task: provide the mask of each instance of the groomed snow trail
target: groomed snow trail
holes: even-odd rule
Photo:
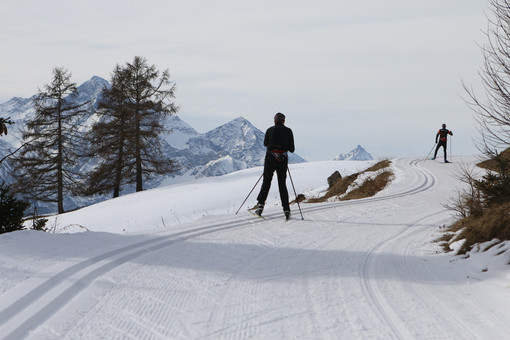
[[[439,227],[452,221],[451,214],[442,206],[459,186],[456,165],[408,158],[394,160],[395,180],[390,187],[372,198],[354,201],[301,206],[306,220],[301,220],[296,206],[292,221],[285,222],[279,209],[265,211],[266,221],[248,215],[210,217],[199,223],[178,226],[162,233],[129,236],[95,233],[51,236],[47,235],[37,242],[45,242],[67,254],[68,260],[47,260],[47,267],[32,275],[16,278],[19,282],[11,288],[0,292],[0,337],[7,339],[100,339],[470,339],[503,339],[510,329],[510,297],[508,289],[483,278],[483,273],[471,263],[451,255],[440,254],[438,245],[431,241],[440,234]],[[97,246],[98,234],[104,238],[103,244]]]

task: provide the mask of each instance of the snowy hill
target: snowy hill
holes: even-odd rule
[[[125,196],[63,215],[49,221],[58,230],[83,231],[85,227],[95,231],[69,234],[55,234],[25,231],[0,235],[2,267],[0,278],[0,332],[5,339],[96,339],[100,338],[177,339],[506,339],[510,330],[510,310],[508,253],[510,244],[505,242],[485,252],[475,250],[466,258],[442,253],[435,240],[445,232],[439,227],[453,221],[452,214],[442,205],[461,186],[455,165],[473,166],[477,158],[454,157],[454,165],[412,158],[395,159],[392,166],[396,177],[390,186],[374,197],[356,201],[302,204],[303,221],[295,205],[291,206],[294,218],[285,223],[278,201],[277,189],[273,186],[263,220],[252,216],[243,209],[238,215],[233,214],[259,176],[261,168],[248,169],[222,176],[205,178]],[[298,193],[316,193],[327,188],[326,178],[335,169],[346,175],[368,166],[370,162],[331,161],[294,164],[290,167]],[[253,205],[256,199],[252,196],[246,205]]]
[[[106,87],[110,87],[110,84],[106,80],[102,78],[94,75],[91,79],[82,84],[77,87],[78,96],[74,99],[76,103],[81,103],[90,102],[90,107],[89,111],[97,107],[97,105],[101,98],[101,94],[102,90]]]
[[[336,161],[341,160],[353,160],[360,161],[373,160],[373,157],[360,145],[357,146],[357,147],[346,154],[340,154],[332,159]]]

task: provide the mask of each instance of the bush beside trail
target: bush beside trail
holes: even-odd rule
[[[450,245],[455,242],[462,242],[461,247],[456,251],[459,255],[466,254],[477,244],[495,240],[502,242],[510,239],[510,148],[476,165],[485,170],[485,174],[478,179],[472,171],[464,170],[461,179],[468,185],[466,190],[459,192],[458,196],[449,203],[446,207],[458,213],[459,220],[449,227],[447,232],[438,240],[446,251],[451,251]]]

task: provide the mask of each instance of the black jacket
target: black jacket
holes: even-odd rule
[[[281,124],[277,124],[267,129],[264,140],[264,146],[266,146],[268,151],[278,150],[288,152],[286,151],[294,152],[295,148],[293,134],[291,129]]]

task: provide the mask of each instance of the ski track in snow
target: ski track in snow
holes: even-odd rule
[[[401,221],[395,216],[421,194],[438,187],[438,178],[417,159],[396,159],[395,167],[404,174],[392,190],[386,190],[372,198],[301,206],[306,221],[301,221],[296,208],[291,221],[283,222],[281,211],[268,210],[264,220],[243,215],[195,226],[183,231],[164,233],[79,261],[62,262],[20,283],[0,296],[0,336],[5,339],[49,339],[64,336],[68,338],[206,339],[289,338],[320,339],[351,338],[409,339],[416,338],[481,338],[485,336],[475,322],[457,317],[454,309],[470,307],[473,319],[498,303],[493,300],[485,303],[485,308],[467,300],[452,307],[441,301],[456,293],[451,285],[433,284],[444,280],[435,274],[426,257],[422,259],[413,253],[429,235],[432,228],[449,220],[448,214],[436,204],[431,209],[427,206],[410,221]],[[506,336],[506,319],[491,315],[484,323],[482,328],[491,327],[492,334]],[[307,238],[295,234],[308,228],[315,228],[322,231]],[[433,281],[430,285],[421,284],[424,278]],[[373,237],[362,231],[372,228]],[[416,233],[425,235],[417,241]],[[396,251],[399,256],[390,254],[388,250]]]
[[[40,279],[30,280],[16,287],[13,296],[22,296],[18,299],[13,301],[1,300],[9,306],[0,310],[0,319],[2,323],[0,327],[0,334],[7,334],[4,339],[19,339],[33,329],[40,325],[54,313],[62,307],[100,276],[125,263],[148,252],[155,251],[189,239],[207,234],[238,227],[250,225],[252,221],[236,221],[200,227],[189,231],[181,232],[137,243],[115,250],[100,255],[72,265],[56,273],[41,274],[50,278],[40,283]],[[6,321],[11,321],[6,325]]]

